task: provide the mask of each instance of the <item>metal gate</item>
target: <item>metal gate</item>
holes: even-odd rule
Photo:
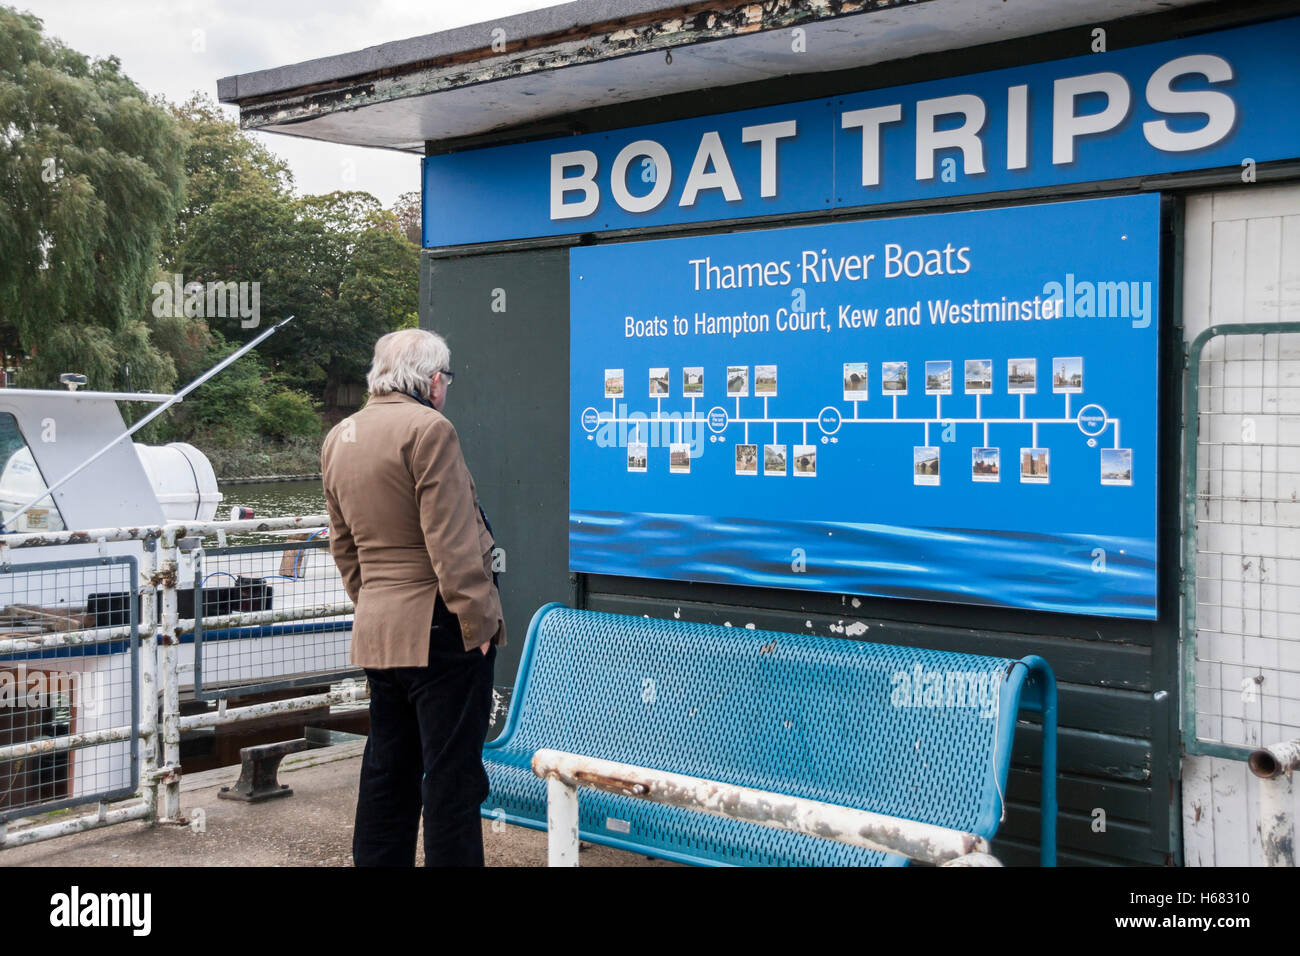
[[[16,565],[0,564],[0,823],[76,805],[121,799],[139,790],[140,688],[138,566],[133,556],[104,557]]]
[[[351,607],[326,542],[314,533],[275,543],[217,547],[194,553],[193,609],[180,608],[180,618],[193,617],[194,667],[194,698],[201,700],[230,699],[282,689],[326,685],[347,677],[362,677],[362,670],[349,664],[352,626]],[[279,602],[274,602],[268,581],[277,581]]]
[[[1250,323],[1209,328],[1191,345],[1186,383],[1184,446],[1183,740],[1186,753],[1244,759],[1255,748],[1300,736],[1300,323]]]

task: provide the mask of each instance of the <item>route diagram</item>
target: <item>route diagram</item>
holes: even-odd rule
[[[971,480],[998,481],[1002,472],[1000,448],[990,445],[991,426],[1028,426],[1030,445],[1020,447],[1020,476],[1023,483],[1047,483],[1050,475],[1050,450],[1039,445],[1039,426],[1074,425],[1095,449],[1110,428],[1111,447],[1101,447],[1101,484],[1132,485],[1132,450],[1121,446],[1121,420],[1110,416],[1102,406],[1088,401],[1072,413],[1071,398],[1082,393],[1082,362],[1079,358],[1076,375],[1062,375],[1059,358],[1052,359],[1058,366],[1051,392],[1064,400],[1061,417],[1026,418],[1025,396],[1038,393],[1035,359],[1010,360],[1029,364],[1031,388],[1008,386],[1007,393],[1019,396],[1019,417],[985,418],[981,412],[981,398],[992,393],[991,360],[976,360],[986,363],[978,390],[970,390],[971,362],[967,362],[968,389],[961,397],[975,397],[975,417],[943,417],[943,398],[952,396],[951,362],[926,362],[925,395],[936,400],[933,418],[898,417],[898,398],[907,396],[907,363],[885,363],[883,398],[892,399],[889,417],[862,417],[859,409],[865,389],[849,391],[849,368],[865,372],[865,363],[845,364],[846,405],[852,405],[851,418],[834,405],[825,405],[815,417],[771,417],[767,402],[776,396],[777,366],[756,366],[754,395],[749,395],[749,366],[727,366],[728,404],[734,401],[734,415],[724,405],[715,404],[703,415],[696,408],[701,394],[681,394],[679,398],[690,398],[690,411],[663,413],[663,400],[669,397],[670,368],[649,368],[650,396],[657,402],[653,414],[618,413],[618,402],[625,397],[624,369],[606,369],[606,398],[612,402],[608,413],[589,405],[581,412],[580,423],[589,441],[602,426],[626,426],[629,471],[646,471],[648,444],[663,445],[664,426],[677,441],[670,441],[670,472],[689,473],[689,452],[685,429],[708,428],[710,443],[726,443],[733,427],[742,429],[736,457],[737,474],[757,474],[758,445],[770,436],[770,443],[763,443],[763,474],[786,474],[786,446],[779,441],[781,426],[798,428],[802,443],[795,445],[794,475],[816,476],[816,446],[809,441],[810,428],[823,445],[838,444],[840,431],[847,425],[921,425],[922,444],[914,447],[914,484],[938,485],[940,448],[931,444],[931,426],[983,425],[983,446],[972,449]],[[701,367],[683,369],[683,392],[703,390]],[[763,399],[762,417],[742,417],[741,403]]]

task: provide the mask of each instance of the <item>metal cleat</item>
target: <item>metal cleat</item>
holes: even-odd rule
[[[219,798],[255,803],[278,797],[292,796],[292,788],[278,783],[277,775],[281,760],[290,754],[317,747],[320,745],[304,737],[299,739],[244,748],[240,749],[241,765],[241,775],[234,787],[223,787],[218,794]]]

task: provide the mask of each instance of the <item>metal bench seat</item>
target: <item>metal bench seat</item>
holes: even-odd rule
[[[1043,714],[1043,863],[1055,861],[1055,683],[1047,663],[1037,656],[1014,660],[820,637],[574,610],[552,603],[538,610],[530,624],[507,726],[483,751],[492,790],[482,815],[538,829],[546,828],[546,787],[529,766],[535,750],[547,748],[674,772],[926,822],[992,838],[1001,820],[1014,731],[1020,707]],[[579,834],[586,840],[672,860],[705,865],[901,865],[907,859],[818,838],[602,792],[582,791]]]

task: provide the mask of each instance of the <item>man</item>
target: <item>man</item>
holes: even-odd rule
[[[363,759],[353,842],[354,863],[359,866],[413,866],[422,805],[426,866],[483,865],[479,807],[490,789],[480,758],[488,727],[496,646],[506,642],[503,614],[491,571],[492,541],[453,427],[442,412],[452,378],[449,348],[439,335],[412,328],[380,337],[367,379],[370,397],[364,408],[329,431],[321,451],[322,478],[330,523],[331,550],[355,609],[351,660],[365,669],[370,689],[370,732]]]

